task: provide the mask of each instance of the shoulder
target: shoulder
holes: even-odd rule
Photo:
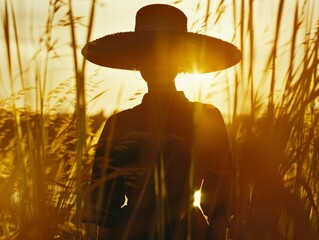
[[[194,119],[198,129],[203,128],[204,131],[208,131],[211,130],[215,132],[224,132],[226,131],[226,127],[224,119],[219,109],[213,105],[204,103],[194,102],[193,104],[194,108],[193,113]]]
[[[108,116],[107,122],[120,121],[129,121],[133,119],[131,118],[135,118],[141,115],[142,111],[140,105],[138,105],[134,107],[129,109],[123,110],[114,114],[112,114],[109,118]]]
[[[218,118],[222,117],[222,115],[219,109],[213,105],[211,104],[196,102],[192,102],[195,114],[197,112],[199,114],[204,115],[208,117],[210,116],[213,117],[218,117]]]
[[[133,126],[135,122],[138,122],[137,116],[140,116],[140,114],[137,114],[138,107],[134,107],[134,108],[124,110],[111,115],[107,119],[105,123],[101,134],[100,139],[109,138],[110,136],[114,137],[117,133],[122,132],[128,130]]]

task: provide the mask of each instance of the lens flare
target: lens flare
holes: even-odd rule
[[[203,216],[207,224],[208,226],[209,224],[209,222],[207,214],[206,216],[201,206],[201,192],[204,181],[204,179],[202,179],[201,185],[199,190],[195,191],[194,195],[194,199],[193,206],[198,208]]]

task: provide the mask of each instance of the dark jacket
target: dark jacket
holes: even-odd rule
[[[224,235],[228,216],[230,185],[230,154],[226,129],[223,119],[218,109],[208,104],[189,102],[181,91],[173,94],[146,94],[141,104],[133,108],[111,116],[107,121],[98,143],[93,166],[91,186],[87,206],[90,212],[90,216],[86,221],[114,229],[114,234],[119,239],[186,239],[187,233],[194,239],[212,239],[212,236]],[[193,205],[193,193],[200,188],[203,180],[201,204],[203,212]],[[203,213],[208,216],[209,225],[205,220]]]

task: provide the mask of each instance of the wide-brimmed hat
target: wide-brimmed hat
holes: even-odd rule
[[[200,34],[187,31],[187,18],[183,12],[173,6],[161,4],[153,4],[144,7],[139,10],[136,15],[135,31],[131,32],[122,32],[108,35],[88,43],[82,50],[83,56],[91,62],[101,66],[112,68],[131,70],[139,70],[143,66],[153,64],[157,56],[164,56],[168,57],[170,61],[179,64],[179,72],[198,72],[203,73],[217,71],[233,66],[241,60],[241,52],[232,44],[216,38]]]

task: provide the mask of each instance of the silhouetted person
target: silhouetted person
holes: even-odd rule
[[[87,44],[82,52],[88,60],[102,66],[122,69],[139,70],[148,85],[148,93],[144,96],[141,104],[131,109],[126,110],[112,116],[108,119],[99,140],[94,160],[90,193],[86,205],[89,213],[84,221],[99,225],[101,239],[173,239],[186,239],[188,235],[193,239],[225,239],[229,215],[231,171],[230,153],[226,128],[219,110],[211,105],[188,101],[182,92],[176,92],[174,80],[178,72],[190,72],[194,71],[205,72],[220,70],[236,64],[240,58],[240,52],[232,45],[221,40],[203,35],[187,32],[187,17],[175,7],[155,3],[140,9],[137,14],[135,32],[120,33],[109,35]],[[201,210],[193,205],[195,191],[202,189]],[[207,222],[204,215],[208,217]]]

